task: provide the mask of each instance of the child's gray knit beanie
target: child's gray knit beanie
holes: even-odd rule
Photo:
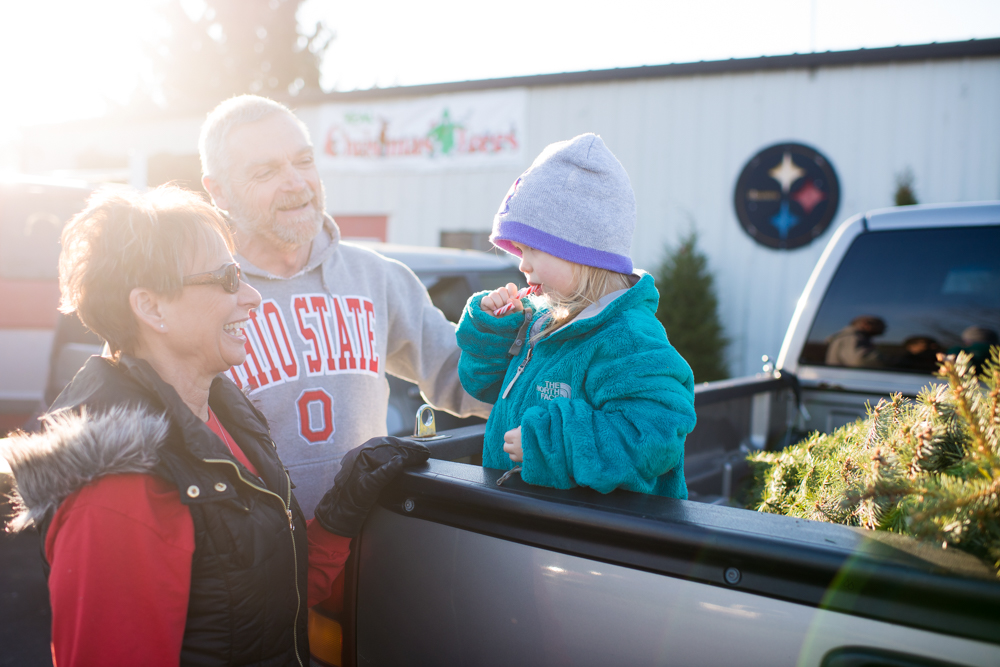
[[[512,185],[494,219],[490,241],[511,254],[521,255],[512,242],[517,242],[568,261],[628,274],[633,270],[630,249],[636,221],[636,202],[627,173],[599,136],[589,133],[547,146],[528,169]]]

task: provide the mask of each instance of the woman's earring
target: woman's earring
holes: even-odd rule
[[[161,329],[164,329],[164,324],[161,323],[160,326]]]

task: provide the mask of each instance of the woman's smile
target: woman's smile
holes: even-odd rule
[[[189,367],[206,376],[213,376],[245,361],[247,337],[245,329],[251,325],[250,317],[254,309],[260,305],[260,294],[244,281],[240,281],[235,292],[230,292],[220,284],[192,284],[185,286],[179,297],[165,304],[168,335],[172,338],[171,347],[177,359],[186,359]],[[189,271],[193,274],[215,271],[233,262],[233,258],[222,243],[216,247],[206,250]]]
[[[243,320],[229,323],[223,326],[223,330],[228,334],[241,339],[245,341],[246,339],[245,329],[249,326],[249,319],[245,319]]]

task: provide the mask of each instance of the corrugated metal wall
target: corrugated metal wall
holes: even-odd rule
[[[915,176],[915,192],[921,203],[1000,199],[1000,57],[725,74],[528,88],[526,159],[520,167],[466,169],[459,171],[380,171],[362,174],[324,173],[330,211],[389,215],[388,237],[391,242],[436,245],[442,230],[488,230],[496,209],[513,180],[547,144],[589,131],[599,133],[629,172],[638,200],[638,224],[632,250],[636,266],[651,269],[662,259],[664,248],[692,229],[697,232],[717,281],[721,315],[731,343],[728,358],[733,375],[757,372],[762,354],[776,355],[796,301],[823,246],[838,223],[857,212],[892,205],[896,174],[909,168]],[[842,200],[831,228],[809,247],[778,252],[755,244],[737,223],[732,202],[735,181],[746,162],[760,149],[783,140],[809,144],[827,156],[839,175]],[[316,107],[298,112],[317,136]]]
[[[796,300],[835,225],[855,213],[892,204],[896,174],[908,168],[914,173],[916,195],[922,203],[1000,199],[1000,57],[982,57],[697,75],[527,87],[524,164],[457,169],[413,170],[323,171],[331,212],[388,216],[388,241],[437,246],[441,231],[485,231],[510,184],[546,144],[589,131],[600,133],[628,170],[637,195],[639,218],[632,253],[638,267],[652,269],[661,259],[665,247],[690,230],[696,230],[717,280],[723,321],[732,343],[727,354],[734,376],[758,371],[762,354],[776,355]],[[840,178],[842,200],[832,227],[810,246],[792,251],[770,250],[754,243],[737,223],[732,202],[735,181],[746,162],[763,147],[788,140],[811,145],[829,158]],[[29,134],[23,162],[32,171],[71,167],[80,151],[195,154],[201,116],[126,124],[96,121],[38,128]],[[312,130],[314,142],[323,142],[322,105],[301,105],[296,111]],[[381,100],[414,98],[414,90],[401,88],[397,98],[392,91],[377,91]]]

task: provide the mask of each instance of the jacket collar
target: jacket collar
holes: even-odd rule
[[[545,340],[554,340],[585,335],[602,325],[620,312],[635,308],[645,308],[655,314],[659,297],[652,276],[644,271],[637,269],[630,277],[632,284],[630,288],[613,292],[603,297],[583,310],[572,321],[546,336]],[[543,310],[532,325],[532,329],[541,325],[541,318],[548,317],[548,313]]]
[[[257,470],[268,489],[278,490],[286,484],[283,467],[274,450],[264,416],[253,406],[234,383],[220,375],[212,381],[209,396],[209,405],[226,429],[240,445],[244,453]],[[124,356],[119,364],[127,375],[140,385],[149,389],[164,407],[174,427],[179,433],[179,438],[174,440],[186,453],[203,461],[226,461],[236,465],[244,477],[253,478],[252,474],[242,466],[218,436],[197,416],[186,405],[171,385],[165,382],[146,361]],[[270,451],[263,447],[252,447],[256,443],[272,444]]]
[[[154,413],[166,413],[170,427],[160,458],[160,469],[183,490],[192,485],[214,487],[218,474],[213,471],[208,473],[190,463],[190,459],[231,462],[247,478],[254,477],[236,459],[219,437],[199,418],[192,412],[170,384],[166,383],[146,361],[125,355],[116,362],[102,357],[92,357],[55,402],[50,412],[55,413],[66,411],[78,412],[85,407],[89,413],[100,413],[117,406],[149,409]],[[269,489],[277,490],[286,484],[284,470],[273,447],[253,446],[258,443],[272,444],[265,418],[231,381],[220,375],[214,379],[210,388],[209,404],[223,425],[237,441]],[[209,494],[202,494],[192,499],[182,494],[182,502],[209,502]],[[211,495],[211,499],[222,499],[230,496],[229,492]]]

